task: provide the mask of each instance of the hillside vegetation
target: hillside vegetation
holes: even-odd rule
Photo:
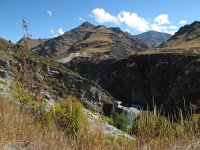
[[[144,148],[157,150],[164,149],[174,149],[172,148],[181,149],[196,149],[200,148],[199,139],[200,119],[200,115],[194,115],[191,119],[187,120],[183,120],[179,123],[174,123],[165,118],[160,116],[158,112],[150,113],[142,113],[133,125],[132,131],[131,131],[134,135],[135,139],[127,139],[123,137],[119,138],[115,138],[103,135],[101,129],[94,131],[86,129],[84,130],[82,129],[75,133],[77,134],[68,134],[74,132],[65,132],[65,130],[60,130],[59,126],[63,128],[69,125],[63,126],[65,124],[55,121],[58,120],[64,120],[59,117],[63,114],[61,108],[57,109],[58,107],[56,105],[55,118],[47,127],[47,124],[44,124],[45,118],[40,118],[40,121],[37,121],[39,116],[31,114],[31,112],[27,113],[27,111],[21,111],[19,106],[14,103],[7,100],[1,96],[0,99],[0,133],[1,131],[0,147],[6,150],[16,148],[16,149],[43,150],[77,149],[90,150],[117,149],[121,150],[146,149]],[[76,117],[73,113],[72,117]],[[68,116],[66,116],[66,120]]]
[[[200,21],[196,21],[189,25],[186,25],[180,28],[167,42],[161,45],[161,48],[166,49],[164,48],[174,49],[178,48],[179,49],[198,48],[200,48]]]

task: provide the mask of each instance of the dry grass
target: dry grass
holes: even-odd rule
[[[171,49],[178,48],[182,49],[187,48],[200,48],[200,39],[199,37],[194,39],[188,40],[187,38],[191,37],[189,36],[191,35],[184,34],[180,36],[179,36],[175,39],[173,39],[169,41],[165,44],[163,48],[165,49],[166,48]]]
[[[187,148],[191,150],[194,149],[200,149],[200,115],[196,114],[193,114],[189,117],[184,118],[181,112],[179,117],[177,117],[181,119],[179,121],[175,122],[172,120],[162,116],[156,109],[152,112],[141,112],[140,116],[135,121],[133,126],[133,130],[132,132],[136,135],[137,139],[137,146],[142,149],[151,149],[155,150],[166,149],[187,149]]]
[[[4,99],[4,98],[0,97],[0,147],[5,150],[15,149],[40,150],[67,150],[65,149],[72,150],[70,149],[77,150],[91,150],[114,149],[132,149],[134,142],[131,140],[125,140],[122,138],[117,139],[110,137],[106,137],[102,134],[100,130],[91,133],[90,131],[82,131],[74,135],[67,135],[63,132],[59,130],[53,124],[51,127],[41,128],[40,125],[35,123],[33,118],[26,114],[20,112],[19,107],[15,104]]]
[[[199,126],[193,123],[195,119],[191,122],[187,121],[184,126],[178,123],[176,128],[177,133],[170,127],[172,123],[163,118],[157,113],[153,112],[149,115],[141,115],[139,121],[137,122],[138,126],[135,125],[134,132],[137,140],[128,140],[123,137],[119,138],[115,138],[103,135],[101,129],[98,127],[96,131],[82,130],[74,135],[68,135],[60,130],[53,124],[48,127],[41,127],[41,125],[35,122],[33,117],[24,112],[21,113],[19,107],[15,103],[7,101],[5,98],[0,97],[0,147],[5,150],[13,148],[17,149],[36,150],[64,150],[68,149],[79,150],[131,150],[138,149],[151,150],[173,149],[177,150],[186,149],[191,150],[196,149],[196,150],[200,149],[200,143]]]

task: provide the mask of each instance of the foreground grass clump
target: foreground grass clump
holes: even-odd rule
[[[79,150],[77,149],[86,150],[96,150],[109,149],[113,150],[130,149],[134,148],[135,143],[134,140],[129,140],[122,138],[115,138],[106,136],[102,134],[101,130],[91,132],[90,130],[80,130],[74,134],[68,134],[59,128],[57,127],[57,123],[52,122],[51,126],[41,128],[38,124],[39,122],[35,123],[35,118],[26,112],[24,111],[21,112],[19,105],[16,104],[5,99],[0,96],[0,145],[1,149],[6,149],[4,150],[15,148],[21,149],[42,150],[55,150],[68,149]]]
[[[86,115],[83,110],[83,106],[77,98],[70,96],[64,101],[59,103],[57,102],[51,107],[47,108],[47,103],[41,94],[27,92],[27,89],[19,82],[13,82],[11,85],[10,93],[19,103],[19,105],[9,102],[2,98],[0,98],[0,148],[9,143],[13,144],[17,141],[23,141],[30,146],[37,147],[36,149],[77,149],[89,150],[94,149],[98,150],[103,149],[125,149],[129,150],[138,149],[153,149],[157,150],[178,147],[181,149],[194,148],[200,148],[200,114],[191,114],[184,118],[180,110],[179,120],[175,122],[171,119],[162,116],[156,109],[151,112],[141,112],[138,118],[134,120],[131,131],[135,139],[133,140],[129,140],[123,137],[117,138],[105,136],[100,128],[90,129],[91,127]],[[122,130],[126,131],[127,129],[124,115],[116,114],[113,119],[105,118],[109,122]]]
[[[150,149],[167,149],[177,147],[176,149],[185,149],[189,148],[190,149],[196,148],[200,148],[200,114],[191,114],[184,118],[180,110],[180,115],[178,121],[174,121],[170,118],[164,117],[155,109],[154,111],[150,112],[141,112],[138,118],[134,120],[132,130],[132,134],[134,134],[137,138],[138,146],[142,146],[147,147]],[[190,143],[194,142],[194,144]]]
[[[86,116],[83,110],[83,106],[80,102],[76,97],[69,96],[63,103],[56,103],[53,108],[52,110],[54,115],[53,115],[56,125],[63,131],[69,134],[73,134],[81,130],[81,129],[85,130],[86,129],[88,124]]]
[[[24,147],[32,149],[43,150],[77,149],[86,150],[102,150],[106,149],[113,150],[123,150],[146,149],[152,149],[156,150],[167,149],[200,149],[200,137],[199,133],[200,117],[197,113],[185,120],[175,123],[163,117],[158,112],[142,112],[139,118],[136,119],[132,130],[135,136],[134,140],[125,139],[124,137],[116,138],[102,134],[101,127],[96,130],[89,130],[90,126],[88,124],[85,129],[81,124],[83,120],[81,113],[82,106],[75,97],[71,97],[64,102],[56,105],[51,109],[50,113],[53,121],[52,121],[50,126],[46,126],[42,121],[46,117],[35,116],[36,114],[32,115],[24,109],[22,112],[20,106],[1,97],[0,98],[0,147],[3,149],[10,149],[19,145],[20,150],[20,144]],[[68,117],[69,113],[74,115],[82,121],[78,123],[78,121],[73,115],[71,119]],[[69,122],[72,118],[76,120],[71,121],[72,128],[67,129],[70,123]],[[40,117],[41,121],[36,121],[37,117]],[[77,128],[79,124],[84,130]],[[71,135],[68,129],[73,129]],[[65,120],[64,115],[68,115]],[[58,122],[59,122],[63,125],[59,126]],[[75,128],[77,132],[74,132]]]

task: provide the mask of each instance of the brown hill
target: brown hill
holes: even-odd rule
[[[165,43],[160,46],[163,48],[171,48],[169,49],[178,48],[199,48],[200,46],[200,21],[196,21],[189,25],[186,25],[182,27]]]
[[[140,40],[146,44],[147,45],[151,47],[154,47],[160,45],[165,42],[172,37],[172,35],[167,33],[157,32],[159,31],[150,30],[152,31],[145,32],[141,34],[133,36],[136,38]]]
[[[38,51],[40,55],[44,55],[48,54],[52,57],[61,59],[67,57],[69,54],[74,53],[80,53],[86,55],[90,55],[98,53],[106,53],[107,55],[111,55],[119,57],[125,56],[130,53],[137,51],[142,51],[148,49],[148,47],[143,43],[138,40],[134,39],[129,33],[126,33],[122,31],[118,28],[108,28],[104,26],[95,26],[87,22],[85,22],[78,27],[65,33],[64,34],[52,39],[50,39],[32,49],[32,50],[37,51]]]
[[[44,43],[44,42],[48,40],[49,39],[42,39],[38,38],[40,39],[30,39],[28,40],[28,44],[30,49],[34,48],[39,45]],[[18,44],[24,45],[24,38],[20,39],[17,43]]]

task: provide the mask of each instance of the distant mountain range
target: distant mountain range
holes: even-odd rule
[[[140,40],[150,47],[154,47],[160,45],[165,42],[173,36],[170,34],[159,32],[151,30],[152,31],[145,32],[141,34],[133,36],[136,38]]]
[[[186,25],[180,28],[167,42],[161,45],[162,48],[173,48],[171,49],[178,48],[199,48],[200,46],[200,21],[196,21],[189,25]]]
[[[96,26],[88,22],[85,22],[78,27],[74,29],[64,33],[64,34],[57,37],[51,39],[31,40],[30,39],[31,46],[31,50],[36,51],[38,51],[39,54],[43,56],[47,54],[52,57],[57,59],[61,59],[66,57],[70,55],[72,53],[78,53],[81,55],[91,55],[99,53],[103,53],[107,55],[118,57],[122,57],[126,56],[131,53],[141,51],[146,51],[149,47],[145,44],[139,40],[134,38],[130,33],[124,32],[119,28],[108,28],[104,26]],[[18,43],[22,43],[22,39],[21,41]]]
[[[32,51],[36,51],[43,56],[48,55],[57,60],[61,60],[61,62],[70,61],[73,57],[80,56],[86,56],[103,55],[105,56],[121,58],[135,52],[149,51],[148,50],[158,46],[158,49],[180,49],[200,47],[200,21],[196,21],[190,25],[186,25],[180,28],[173,36],[169,34],[155,31],[150,31],[137,35],[132,35],[127,32],[123,32],[120,28],[109,28],[105,26],[96,26],[88,22],[82,24],[76,28],[64,33],[64,34],[54,38],[44,39],[29,39],[29,47]],[[24,39],[22,38],[17,44],[23,44]]]

